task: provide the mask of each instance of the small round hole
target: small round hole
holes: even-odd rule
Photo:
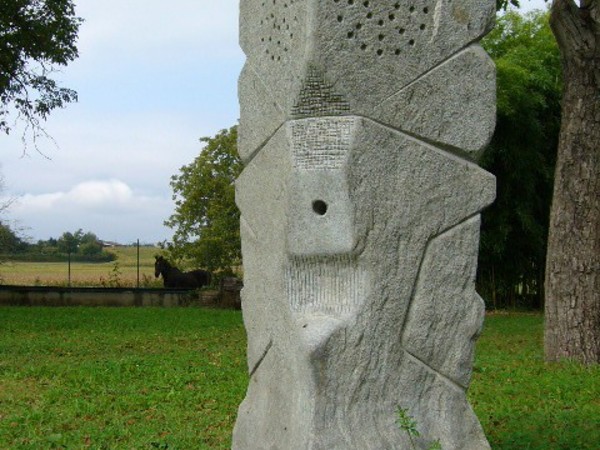
[[[314,200],[312,204],[313,211],[317,214],[322,216],[326,214],[328,207],[327,203],[321,200]]]

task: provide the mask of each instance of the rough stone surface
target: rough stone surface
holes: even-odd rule
[[[405,128],[406,117],[400,112],[408,100],[406,95],[397,95],[419,80],[423,81],[421,92],[431,86],[423,76],[431,72],[435,83],[442,77],[442,89],[436,88],[424,106],[435,97],[437,111],[427,122],[442,122],[422,124],[426,138],[438,140],[477,156],[491,135],[495,123],[494,92],[494,74],[489,60],[476,45],[472,51],[468,48],[490,29],[495,13],[495,2],[488,0],[352,0],[241,0],[240,25],[240,42],[248,60],[240,78],[241,115],[240,134],[240,152],[244,161],[286,121],[293,118],[356,114],[376,119],[392,127],[409,132],[418,131]],[[465,125],[460,115],[476,118]],[[455,55],[463,60],[453,62]],[[447,104],[447,110],[439,110]],[[422,121],[420,113],[417,124]]]
[[[473,163],[492,133],[494,122],[494,71],[488,57],[475,42],[488,30],[495,3],[481,0],[400,1],[348,0],[241,0],[241,44],[248,58],[240,79],[241,118],[239,147],[246,166],[236,184],[236,200],[242,212],[241,228],[245,275],[242,302],[248,341],[249,388],[236,420],[233,449],[410,449],[407,435],[396,424],[398,408],[406,409],[417,421],[421,448],[438,439],[444,449],[489,449],[478,421],[466,400],[475,342],[483,322],[483,303],[474,290],[481,210],[495,199],[495,179]]]

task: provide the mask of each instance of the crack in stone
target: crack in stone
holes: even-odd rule
[[[266,357],[272,347],[273,343],[273,342],[272,338],[267,345],[261,356],[255,364],[249,374],[249,377],[252,378]]]

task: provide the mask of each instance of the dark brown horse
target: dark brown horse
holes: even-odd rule
[[[157,278],[162,274],[164,287],[169,288],[183,288],[198,289],[205,285],[209,285],[211,281],[211,273],[207,271],[199,269],[188,272],[184,272],[173,266],[165,259],[161,256],[156,256],[155,267],[155,277]]]

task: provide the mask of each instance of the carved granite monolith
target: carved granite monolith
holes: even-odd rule
[[[240,208],[244,277],[242,304],[248,339],[249,388],[238,414],[233,437],[233,449],[329,449],[412,449],[407,433],[396,422],[400,408],[414,418],[421,436],[415,443],[422,449],[438,439],[444,450],[490,448],[466,397],[472,370],[474,344],[482,326],[484,306],[474,287],[481,212],[495,197],[495,178],[475,164],[493,131],[495,120],[495,69],[477,42],[492,26],[496,2],[488,0],[241,0],[240,40],[247,59],[239,81],[240,102],[239,151],[246,167],[236,183],[236,201]]]

